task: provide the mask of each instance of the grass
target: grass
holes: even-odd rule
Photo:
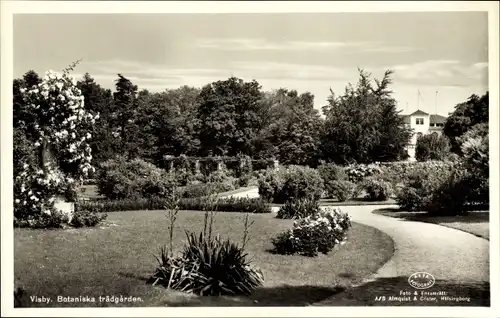
[[[379,214],[396,218],[401,218],[412,221],[417,221],[431,223],[460,230],[488,240],[489,240],[489,212],[485,211],[476,211],[468,212],[467,214],[458,216],[430,216],[425,212],[412,212],[402,211],[396,208],[392,209],[382,209],[374,210],[373,213]]]
[[[311,304],[331,296],[371,275],[392,256],[394,249],[393,241],[389,236],[373,228],[354,223],[350,230],[347,243],[328,254],[314,258],[276,255],[268,252],[272,247],[271,238],[291,226],[292,221],[276,219],[270,214],[250,214],[250,221],[256,221],[250,229],[250,241],[247,245],[247,250],[255,265],[262,270],[265,280],[264,286],[249,297],[198,297],[147,285],[146,280],[152,275],[157,264],[153,256],[160,246],[167,243],[167,222],[164,211],[131,211],[112,213],[101,227],[88,229],[54,230],[14,229],[15,243],[15,287],[23,286],[25,293],[22,303],[32,306],[176,306],[298,306]],[[216,217],[215,232],[240,242],[243,235],[243,215],[239,213],[219,213]],[[203,212],[178,213],[175,233],[174,246],[180,249],[185,238],[184,230],[202,230]],[[60,296],[95,296],[96,303],[58,303],[56,298]],[[129,303],[113,303],[99,302],[99,296],[115,296],[138,297],[140,301]],[[43,295],[52,299],[50,304],[31,303],[29,299],[31,295]]]

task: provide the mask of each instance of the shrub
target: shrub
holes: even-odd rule
[[[423,205],[423,202],[425,195],[421,195],[423,194],[415,188],[406,186],[405,186],[400,189],[396,191],[396,197],[395,199],[400,208],[409,211],[416,211],[420,210]]]
[[[426,203],[425,210],[434,215],[459,215],[464,213],[467,207],[466,204],[470,186],[467,181],[466,171],[456,169],[441,183],[437,189],[432,192],[427,202]]]
[[[99,214],[95,212],[93,212],[81,210],[82,211],[75,211],[71,220],[70,225],[74,226],[75,227],[94,227],[103,221],[107,218],[107,214]]]
[[[433,194],[439,191],[443,184],[449,179],[451,174],[459,168],[455,167],[453,164],[445,163],[440,164],[436,163],[429,163],[425,165],[416,165],[407,171],[405,176],[403,174],[404,185],[397,189],[396,194],[396,201],[402,209],[409,211],[427,211],[427,210],[432,199]]]
[[[417,139],[416,147],[415,152],[415,156],[418,161],[438,160],[442,160],[446,159],[449,153],[450,147],[448,139],[446,136],[437,134],[436,132],[431,134],[423,135]]]
[[[314,169],[308,167],[296,166],[291,165],[284,169],[269,171],[259,180],[259,193],[265,200],[277,203],[283,203],[289,200],[298,199],[306,199],[317,200],[320,198],[323,191],[323,182],[318,172]]]
[[[260,270],[252,267],[243,248],[227,240],[221,240],[218,236],[214,238],[208,237],[202,233],[198,236],[193,233],[187,233],[187,243],[180,257],[173,257],[168,254],[166,248],[162,249],[160,255],[157,259],[159,266],[153,276],[149,279],[147,283],[157,284],[174,289],[196,294],[215,296],[226,295],[249,294],[258,287],[263,285],[263,276]]]
[[[345,180],[334,180],[325,182],[325,188],[327,193],[329,197],[333,197],[337,199],[341,202],[343,202],[350,198],[354,195],[355,184],[349,181]]]
[[[378,178],[370,177],[364,181],[362,186],[366,193],[366,198],[371,201],[384,201],[390,198],[392,194],[392,188],[390,183],[386,181],[382,180]]]
[[[150,210],[161,210],[170,203],[170,198],[144,198],[142,199],[114,200],[100,201],[79,201],[75,203],[75,211],[80,211],[85,210],[93,212],[106,212],[127,211]],[[219,198],[213,202],[208,204],[209,208],[215,211],[228,212],[271,213],[271,208],[267,205],[265,201],[260,198],[240,198],[230,197],[228,198]],[[188,210],[199,211],[204,209],[207,205],[207,199],[198,197],[200,198],[188,198],[180,199],[178,203],[181,210]]]
[[[295,221],[293,227],[287,231],[280,234],[272,240],[274,247],[274,251],[279,254],[297,254],[311,257],[316,256],[320,253],[327,254],[338,244],[342,244],[346,241],[348,229],[351,227],[350,219],[348,215],[337,208],[328,208],[323,211],[321,211],[316,214]]]
[[[162,197],[166,197],[172,195],[177,183],[173,176],[161,169],[156,167],[152,164],[139,159],[128,161],[122,158],[108,160],[102,164],[97,184],[99,193],[106,196],[109,199],[140,198],[148,198],[157,196]]]
[[[278,210],[277,214],[277,218],[286,219],[298,219],[306,217],[317,213],[320,211],[319,202],[315,200],[301,199],[296,200],[292,200],[288,201]]]
[[[336,165],[332,163],[327,163],[329,164],[324,164],[320,165],[317,169],[321,177],[325,183],[326,183],[330,181],[338,181],[345,180],[347,179],[347,175],[343,168],[343,167]]]

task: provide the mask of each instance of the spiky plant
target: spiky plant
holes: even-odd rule
[[[186,232],[187,242],[181,257],[174,258],[169,256],[167,250],[163,248],[163,253],[157,258],[160,265],[155,274],[150,278],[149,282],[185,292],[206,296],[249,294],[255,289],[263,284],[263,276],[260,270],[253,268],[247,259],[247,255],[242,248],[228,240],[221,240],[219,236],[209,238],[205,235]]]

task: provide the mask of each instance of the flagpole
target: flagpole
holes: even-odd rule
[[[437,116],[437,103],[438,95],[438,91],[436,91],[435,100],[435,113]]]

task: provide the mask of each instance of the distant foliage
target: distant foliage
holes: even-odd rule
[[[338,208],[326,208],[325,210],[301,219],[295,221],[292,228],[280,234],[275,238],[272,241],[276,253],[285,255],[296,254],[312,257],[316,256],[320,253],[327,254],[338,244],[345,244],[348,230],[351,226],[350,217]]]

